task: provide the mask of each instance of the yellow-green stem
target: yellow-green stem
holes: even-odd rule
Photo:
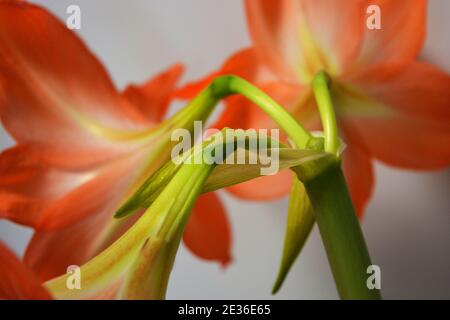
[[[325,72],[321,71],[314,78],[312,82],[312,86],[314,94],[321,118],[325,137],[325,151],[338,155],[340,141],[339,143],[338,128],[336,118],[329,89],[329,85],[332,83],[329,77]]]

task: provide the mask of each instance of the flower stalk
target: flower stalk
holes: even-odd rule
[[[353,206],[341,168],[340,149],[340,143],[337,123],[329,88],[331,80],[325,72],[319,72],[312,81],[312,87],[321,118],[324,131],[324,144],[323,148],[331,157],[323,166],[314,170],[315,174],[306,175],[298,168],[292,167],[298,178],[293,180],[293,186],[291,190],[287,226],[282,259],[278,275],[273,288],[273,294],[279,290],[286,276],[300,252],[310,233],[315,221],[318,224],[338,291],[342,299],[381,299],[379,290],[370,290],[367,286],[367,267],[371,265],[370,259],[363,235]]]
[[[234,76],[223,76],[215,79],[199,96],[203,109],[215,105],[220,99],[236,93],[241,94],[256,104],[268,114],[289,136],[296,146],[305,149],[319,146],[329,153],[332,159],[328,159],[320,168],[316,166],[310,173],[303,167],[293,167],[292,169],[297,175],[291,194],[298,192],[298,196],[291,199],[283,260],[278,278],[273,291],[278,290],[293,262],[299,253],[312,228],[314,220],[318,223],[339,294],[344,299],[380,299],[380,294],[378,290],[368,290],[366,283],[366,271],[371,262],[359,224],[340,167],[341,163],[339,155],[340,141],[338,135],[338,127],[329,89],[330,79],[324,72],[320,72],[312,81],[312,86],[322,120],[324,131],[324,144],[317,138],[312,137],[310,133],[297,123],[288,112],[264,93],[246,81]]]
[[[324,71],[320,71],[312,80],[312,87],[322,122],[325,138],[325,143],[324,147],[326,152],[329,152],[338,156],[340,144],[338,133],[338,129],[335,112],[334,110],[329,88],[331,84],[331,79]]]
[[[338,291],[341,299],[381,299],[380,291],[376,289],[369,289],[367,285],[367,268],[372,264],[360,226],[340,167],[340,162],[337,163],[305,185],[309,197],[313,207],[314,217],[318,225]]]
[[[314,217],[318,225],[339,294],[342,299],[381,299],[379,289],[369,289],[367,285],[367,269],[372,263],[367,248],[341,168],[341,162],[339,154],[339,139],[336,118],[329,89],[331,82],[325,72],[319,72],[312,81],[312,86],[321,117],[325,135],[325,150],[335,155],[336,162],[330,163],[328,168],[311,180],[305,182],[306,191],[312,204]]]

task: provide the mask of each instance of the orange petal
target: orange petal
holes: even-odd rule
[[[277,199],[288,195],[290,190],[292,179],[292,174],[290,170],[284,170],[275,175],[264,176],[229,187],[225,190],[242,199],[258,201],[264,201]]]
[[[69,265],[76,265],[80,266],[94,255],[98,248],[97,241],[104,231],[106,225],[111,221],[112,210],[102,210],[104,211],[94,212],[88,216],[72,224],[65,228],[53,231],[36,231],[31,240],[27,248],[24,259],[26,265],[30,268],[37,274],[41,281],[45,281],[65,273]]]
[[[208,85],[217,77],[221,75],[220,71],[215,71],[203,78],[202,79],[191,82],[190,82],[175,92],[175,97],[187,100],[193,98],[202,90]]]
[[[142,215],[136,214],[127,218],[116,220],[112,218],[115,209],[112,205],[100,211],[94,212],[64,228],[51,231],[36,231],[33,236],[26,250],[24,260],[26,265],[35,272],[41,281],[46,281],[67,272],[67,266],[76,265],[80,266],[113,243],[116,240]]]
[[[262,68],[258,63],[254,50],[250,48],[246,48],[239,51],[226,60],[226,61],[219,70],[215,71],[202,79],[189,83],[176,92],[176,97],[183,99],[189,99],[194,97],[217,77],[223,75],[237,75],[249,81],[253,82],[256,78],[260,79],[268,79],[270,76],[267,71]]]
[[[106,167],[104,172],[99,174],[91,180],[75,189],[58,200],[53,202],[41,213],[37,222],[37,226],[40,230],[36,231],[26,250],[25,263],[44,281],[64,273],[69,265],[81,265],[110,244],[126,231],[133,222],[138,218],[139,214],[120,220],[113,219],[113,215],[123,200],[130,195],[140,183],[135,181],[135,169],[141,167],[140,159],[145,159],[142,154],[138,153],[131,158],[124,158],[121,162],[112,163]],[[156,169],[152,167],[147,167],[148,173]],[[155,162],[154,167],[160,164]]]
[[[420,118],[425,118],[440,121],[446,123],[450,123],[450,76],[446,73],[430,64],[419,62],[415,62],[410,64],[400,72],[391,75],[390,66],[381,66],[352,79],[351,81],[364,90],[365,93],[386,105],[390,106],[413,117]]]
[[[381,82],[371,81],[370,87],[362,85],[356,86],[349,90],[341,89],[334,90],[336,104],[341,123],[344,125],[347,133],[346,137],[349,142],[357,145],[374,157],[392,165],[414,169],[436,169],[445,167],[450,164],[450,123],[448,115],[448,107],[450,103],[450,84],[449,77],[428,66],[421,64],[411,64],[404,72],[397,75],[378,78]],[[334,87],[339,88],[339,84]]]
[[[69,163],[73,166],[88,165],[115,157],[129,147],[115,143],[104,137],[119,133],[142,129],[145,118],[130,104],[118,94],[104,68],[90,52],[81,40],[62,23],[42,8],[25,2],[8,1],[0,3],[0,117],[5,127],[19,143],[27,144],[36,155],[52,163]]]
[[[88,215],[103,211],[106,208],[110,208],[112,214],[128,191],[133,180],[135,166],[140,163],[129,158],[124,160],[109,164],[103,170],[99,169],[93,172],[87,172],[87,176],[92,175],[93,177],[87,180],[63,196],[55,200],[41,213],[39,218],[36,223],[35,228],[39,230],[51,230],[64,227],[81,219]]]
[[[177,92],[177,97],[187,99],[194,97],[197,94],[219,75],[231,74],[239,76],[255,84],[268,83],[261,88],[281,103],[290,106],[294,103],[300,94],[301,90],[298,86],[279,84],[270,82],[275,79],[271,73],[259,63],[253,49],[245,49],[240,51],[228,59],[219,71],[215,72],[203,79],[196,82],[189,83]],[[248,129],[249,128],[267,128],[266,123],[270,127],[274,127],[273,121],[267,116],[256,106],[251,103],[245,98],[239,95],[230,97],[226,99],[226,110],[222,114],[220,118],[213,126],[219,128],[227,127]],[[260,119],[264,119],[262,123],[258,123]]]
[[[245,1],[247,17],[250,33],[259,56],[276,74],[290,81],[297,81],[297,76],[295,72],[298,62],[295,58],[300,57],[298,50],[298,40],[295,35],[296,31],[295,24],[292,20],[292,15],[287,14],[288,10],[292,11],[292,6],[293,2],[264,0],[262,1],[250,1]],[[293,50],[284,50],[286,47],[280,44],[284,41],[288,42]]]
[[[385,119],[374,119],[359,121],[345,121],[345,125],[351,133],[351,143],[355,143],[363,148],[376,158],[390,165],[396,166],[404,168],[428,170],[446,168],[450,163],[450,127],[424,121],[420,121],[398,114],[394,116],[390,116]]]
[[[39,280],[0,240],[0,299],[22,300],[23,299],[43,300],[52,299],[51,295],[48,292],[41,284]]]
[[[183,236],[184,244],[197,256],[203,259],[219,261],[225,267],[231,260],[231,229],[223,206],[217,195],[213,191],[200,196],[194,206],[191,216],[188,222]]]
[[[240,96],[233,96],[225,99],[225,109],[219,117],[219,119],[211,126],[219,130],[226,127],[238,129],[249,129],[251,126],[249,118],[252,112],[258,112],[257,107],[248,102],[244,97]]]
[[[394,64],[398,66],[407,64],[415,60],[423,44],[425,36],[426,10],[427,0],[406,1],[370,0],[367,5],[376,5],[380,7],[381,15],[381,29],[370,30],[366,27],[364,38],[360,52],[359,57],[355,59],[357,66],[364,68],[381,64]]]
[[[141,113],[145,115],[148,119],[157,123],[161,121],[166,112],[176,85],[181,76],[184,71],[184,66],[180,64],[176,64],[167,70],[161,73],[140,86],[130,85],[123,92],[124,97],[139,109]]]
[[[341,71],[347,67],[357,53],[363,35],[365,10],[363,1],[357,0],[348,1],[306,0],[301,1],[287,0],[264,0],[258,1],[246,0],[246,9],[250,33],[259,57],[282,79],[289,82],[297,83],[301,80],[308,83],[310,78],[321,69],[326,69],[333,74]]]
[[[41,163],[29,155],[27,147],[22,146],[17,146],[3,151],[0,155],[0,217],[10,219],[18,223],[30,226],[35,226],[36,222],[46,208],[55,200],[79,185],[83,177],[83,173],[69,172],[64,171],[53,168]]]
[[[352,200],[355,209],[359,217],[362,217],[367,204],[372,194],[374,183],[374,173],[372,161],[369,155],[357,147],[349,144],[346,147],[343,153],[343,167],[344,173]]]
[[[117,206],[121,198],[128,189],[133,178],[132,172],[138,162],[135,158],[128,158],[114,162],[102,168],[76,172],[65,171],[45,165],[29,156],[27,148],[18,146],[3,152],[0,156],[0,217],[7,218],[21,224],[28,225],[40,230],[50,230],[64,227],[85,216],[102,210],[106,207]],[[135,154],[137,159],[139,154]]]

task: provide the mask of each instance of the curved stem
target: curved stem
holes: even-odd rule
[[[334,110],[332,101],[329,90],[329,86],[331,82],[331,80],[327,74],[323,71],[320,71],[314,78],[312,82],[312,86],[314,94],[321,118],[325,136],[325,151],[338,155],[340,142],[338,135],[338,128],[336,120],[336,116]]]
[[[257,105],[269,115],[290,137],[297,147],[302,148],[306,148],[310,139],[312,138],[311,134],[305,129],[294,119],[290,113],[276,102],[269,96],[248,82],[240,78],[231,76],[228,78],[223,78],[224,81],[229,81],[229,87],[233,93],[238,93],[244,96]]]
[[[313,141],[317,140],[292,117],[292,115],[270,97],[259,89],[243,79],[239,77],[231,75],[217,77],[209,86],[208,86],[190,103],[188,108],[181,110],[178,114],[174,116],[174,119],[180,119],[180,122],[187,118],[185,114],[191,112],[198,113],[198,118],[204,118],[205,111],[208,115],[218,102],[225,97],[236,94],[240,94],[256,104],[260,108],[270,117],[286,132],[291,140],[300,148],[306,148]],[[189,111],[192,107],[195,111]]]

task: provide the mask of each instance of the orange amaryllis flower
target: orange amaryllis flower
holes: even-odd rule
[[[255,83],[283,105],[305,126],[315,130],[319,124],[318,115],[310,84],[314,75],[323,69],[333,78],[332,93],[341,133],[347,145],[343,155],[345,174],[356,209],[361,215],[371,194],[374,181],[373,172],[373,160],[377,159],[390,165],[413,169],[437,169],[450,165],[450,76],[431,65],[416,59],[424,41],[425,31],[426,1],[352,0],[246,0],[245,5],[253,46],[236,53],[213,76],[220,74],[236,74]],[[227,111],[216,125],[247,128],[271,127],[275,124],[259,110],[241,98],[229,98]],[[270,190],[288,190],[288,179],[283,187],[264,189],[264,196],[260,195],[261,188],[255,188],[256,181],[232,187],[234,193],[245,198],[264,198]],[[369,5],[378,5],[381,11],[381,29],[368,30],[366,23],[369,16],[366,12]],[[190,97],[209,81],[209,78],[187,86],[178,93],[182,97]]]
[[[183,67],[177,64],[141,86],[130,85],[122,93],[116,90],[104,68],[78,37],[44,9],[24,2],[0,1],[0,117],[5,128],[17,142],[16,146],[3,152],[0,157],[0,216],[37,229],[25,253],[25,263],[34,270],[42,281],[66,272],[68,265],[80,265],[110,244],[132,224],[132,220],[118,221],[113,219],[113,214],[123,201],[127,199],[143,181],[170,157],[171,144],[170,135],[172,130],[179,127],[191,128],[193,120],[205,118],[194,106],[185,109],[169,119],[162,120]],[[202,196],[195,208],[184,238],[186,245],[198,256],[219,261],[224,264],[229,261],[230,231],[223,207],[214,192]]]

